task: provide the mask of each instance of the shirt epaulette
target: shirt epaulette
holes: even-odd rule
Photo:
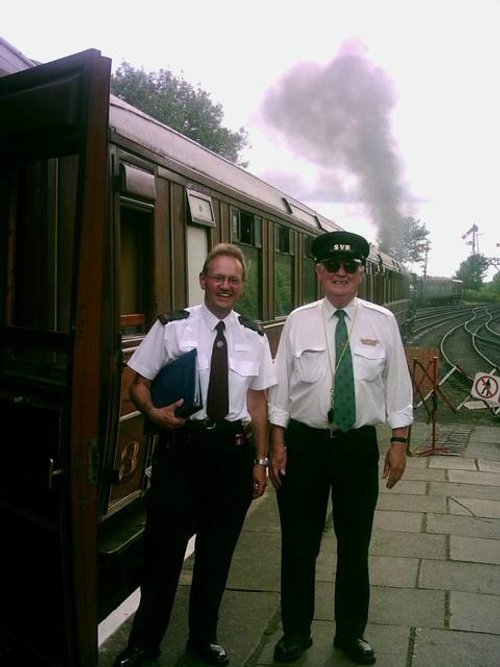
[[[183,309],[179,310],[171,311],[165,314],[161,314],[157,317],[163,326],[173,321],[185,319],[190,315],[189,311]]]
[[[238,317],[240,324],[252,330],[256,331],[259,335],[263,336],[265,334],[256,322],[245,317],[241,315]]]

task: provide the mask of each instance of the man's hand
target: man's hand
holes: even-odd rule
[[[181,398],[174,403],[161,408],[151,408],[148,414],[150,421],[161,430],[182,428],[186,422],[186,418],[177,417],[175,414],[176,409],[182,406],[185,400]]]
[[[267,484],[267,474],[265,466],[256,464],[253,470],[253,498],[254,500],[262,496],[266,488]]]
[[[393,443],[388,450],[385,459],[383,478],[387,479],[386,486],[389,489],[393,488],[396,483],[400,480],[403,475],[406,465],[406,443]]]
[[[269,476],[273,485],[276,489],[280,488],[282,481],[282,477],[286,475],[287,453],[284,438],[285,429],[277,426],[272,426],[271,439],[271,446],[269,458]]]

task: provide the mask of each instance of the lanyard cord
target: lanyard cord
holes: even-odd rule
[[[348,331],[347,337],[338,360],[336,360],[335,369],[333,366],[330,348],[330,344],[327,333],[326,320],[325,304],[322,305],[322,317],[325,339],[328,358],[329,365],[332,377],[332,382],[330,391],[332,400],[333,399],[335,388],[335,382],[336,374],[345,352],[350,342],[350,337],[355,325],[358,312],[358,304],[356,300],[355,310],[352,325]]]

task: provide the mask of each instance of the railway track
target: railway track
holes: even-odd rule
[[[446,403],[446,409],[441,411],[441,417],[446,415],[451,419],[467,420],[482,421],[488,423],[500,421],[500,410],[498,406],[473,399],[471,395],[475,376],[479,373],[498,376],[500,381],[500,306],[476,305],[418,311],[414,321],[411,338],[407,339],[407,345],[434,349],[439,351],[437,400],[441,407]],[[416,405],[417,418],[422,410],[423,400]]]
[[[492,313],[486,308],[476,308],[465,321],[461,322],[448,331],[442,338],[440,344],[441,355],[450,368],[457,367],[471,382],[477,373],[484,372],[491,374],[500,374],[500,334],[495,334],[486,327],[492,318]]]

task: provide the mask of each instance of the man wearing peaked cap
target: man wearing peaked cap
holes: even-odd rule
[[[392,311],[357,297],[370,247],[364,237],[344,231],[321,234],[311,244],[316,274],[325,297],[289,313],[281,335],[275,362],[278,383],[269,391],[269,418],[271,425],[270,478],[277,491],[281,528],[281,617],[284,634],[274,648],[274,660],[280,664],[296,661],[312,644],[311,626],[314,615],[315,567],[330,500],[337,546],[337,562],[334,593],[335,627],[334,645],[357,664],[370,665],[376,661],[374,650],[364,636],[368,619],[369,597],[368,554],[374,513],[378,496],[379,458],[376,424],[387,423],[392,429],[391,445],[385,457],[383,475],[390,490],[399,480],[405,469],[407,432],[412,420],[412,385],[397,323]]]
[[[317,262],[321,262],[326,259],[333,258],[339,256],[351,257],[359,260],[364,264],[369,254],[370,248],[366,239],[359,235],[344,231],[337,231],[320,235],[313,240],[312,247],[312,254]]]

